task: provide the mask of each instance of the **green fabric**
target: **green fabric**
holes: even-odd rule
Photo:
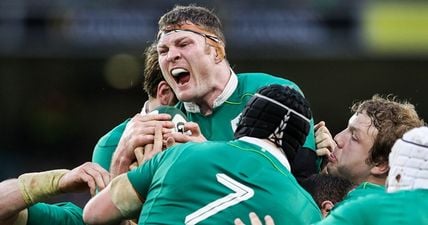
[[[28,216],[27,225],[84,225],[82,214],[83,216],[83,211],[80,207],[69,202],[63,202],[65,203],[50,204],[38,203],[28,208]]]
[[[418,189],[420,190],[401,191],[393,193],[376,193],[359,199],[343,206],[334,211],[317,225],[381,225],[385,224],[396,225],[415,225],[428,224],[428,214],[426,210],[428,207],[428,190]]]
[[[319,209],[309,194],[299,185],[291,173],[273,156],[268,152],[255,145],[242,141],[237,140],[226,142],[212,142],[179,144],[157,155],[139,168],[128,172],[128,176],[133,186],[141,196],[147,196],[139,220],[140,224],[183,224],[187,216],[211,203],[217,206],[211,205],[203,210],[207,218],[200,218],[202,224],[232,224],[235,218],[240,217],[249,225],[248,213],[254,211],[259,215],[272,215],[277,224],[308,224],[321,220],[321,215]],[[238,182],[233,186],[246,185],[237,189],[243,192],[221,203],[214,202],[236,192],[221,182],[224,178],[227,184]],[[254,194],[246,199],[244,193],[251,193],[252,190]],[[196,222],[200,217],[195,217]]]
[[[92,159],[92,162],[97,163],[102,167],[108,171],[110,170],[110,166],[112,157],[127,124],[130,120],[131,119],[128,119],[123,122],[114,128],[102,137],[100,138],[98,142],[94,148]]]
[[[189,121],[192,121],[198,123],[204,136],[209,140],[215,141],[220,140],[225,141],[233,139],[233,134],[234,130],[232,127],[236,125],[240,114],[244,108],[247,102],[258,89],[269,84],[282,84],[290,86],[301,92],[300,88],[293,82],[282,78],[263,73],[243,73],[237,75],[238,81],[238,86],[230,98],[219,107],[215,108],[213,114],[208,116],[204,116],[198,113],[193,113],[185,112],[184,105],[178,102],[177,107],[181,109],[186,115]],[[110,131],[99,140],[94,149],[92,161],[99,164],[107,170],[109,170],[113,153],[115,150],[126,126],[130,119],[128,119]],[[311,121],[311,127],[304,146],[313,150],[315,150],[314,122],[312,118]]]
[[[363,182],[354,189],[350,191],[340,203],[336,204],[334,208],[333,207],[333,211],[342,206],[342,205],[358,199],[372,194],[383,193],[385,192],[385,187],[383,186],[368,182]]]
[[[186,112],[183,103],[178,103],[177,107],[179,107],[182,111],[186,113],[187,118],[191,121],[198,123],[204,136],[209,140],[214,141],[225,141],[232,140],[234,136],[234,125],[236,129],[236,126],[239,116],[245,107],[247,102],[261,87],[272,84],[281,84],[289,86],[299,91],[303,94],[298,86],[294,82],[278,77],[263,73],[243,73],[237,75],[238,81],[237,89],[233,93],[231,97],[219,107],[215,108],[212,114],[208,116],[205,116],[199,113]],[[304,145],[306,147],[315,150],[314,123],[312,117],[311,121],[311,125],[308,136]]]

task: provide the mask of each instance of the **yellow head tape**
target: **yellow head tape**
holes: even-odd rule
[[[225,56],[225,49],[224,42],[221,40],[214,34],[206,30],[199,26],[192,23],[185,23],[183,24],[171,25],[166,27],[158,32],[157,39],[158,40],[164,35],[165,35],[171,32],[188,31],[202,36],[206,38],[208,44],[212,46],[216,49],[217,54],[222,60]]]

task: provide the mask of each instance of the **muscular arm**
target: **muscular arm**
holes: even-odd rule
[[[96,164],[90,163],[86,163],[70,171],[68,170],[54,170],[37,173],[29,173],[21,175],[18,179],[7,180],[1,183],[0,184],[0,224],[12,224],[16,221],[22,219],[23,224],[26,224],[27,220],[26,208],[40,201],[42,201],[58,194],[68,192],[79,192],[89,189],[94,195],[96,187],[103,188],[109,183],[109,173]],[[20,212],[24,210],[21,214]]]
[[[26,203],[23,199],[20,191],[18,187],[18,179],[12,179],[1,182],[0,185],[0,224],[12,224],[17,218],[19,212],[27,207]]]
[[[86,205],[83,212],[83,218],[85,223],[90,225],[101,224],[114,224],[119,222],[124,219],[135,218],[141,210],[142,202],[139,198],[137,193],[132,186],[126,174],[122,174],[112,180],[111,184],[108,185],[107,188],[102,191],[90,200]]]

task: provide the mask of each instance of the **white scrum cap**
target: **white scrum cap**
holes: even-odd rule
[[[428,189],[428,127],[424,127],[414,128],[404,134],[403,137],[397,140],[392,148],[389,158],[390,169],[387,181],[387,192],[393,192],[401,190],[424,189]]]

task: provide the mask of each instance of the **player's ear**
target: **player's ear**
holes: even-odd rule
[[[161,105],[169,105],[172,101],[173,97],[174,99],[175,97],[174,93],[171,88],[167,83],[166,81],[162,81],[158,84],[157,91],[157,98],[158,98]]]
[[[324,219],[327,216],[334,206],[334,205],[331,201],[327,200],[326,200],[321,203],[321,212]]]
[[[378,176],[385,176],[387,175],[389,170],[389,166],[387,162],[382,162],[380,163],[376,163],[373,168],[372,166],[371,172],[373,175]]]

